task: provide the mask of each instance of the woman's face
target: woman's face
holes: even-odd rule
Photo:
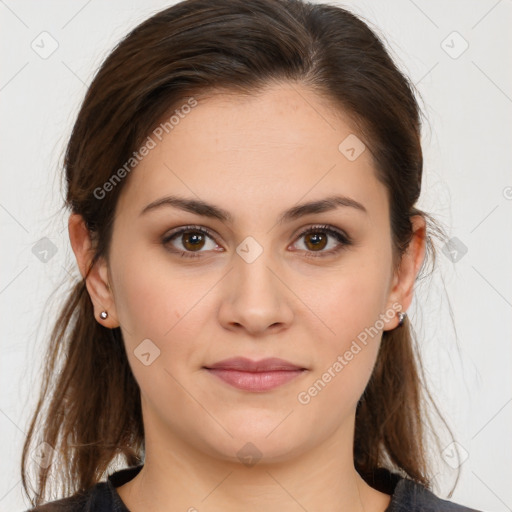
[[[355,407],[373,371],[383,330],[397,327],[397,311],[409,307],[410,297],[404,290],[412,287],[414,272],[401,277],[393,272],[389,208],[385,187],[376,178],[369,148],[364,147],[343,115],[334,116],[334,109],[305,87],[293,83],[271,86],[258,96],[214,95],[202,100],[159,140],[153,135],[156,144],[130,174],[117,206],[107,272],[113,298],[108,313],[121,327],[129,362],[141,390],[147,454],[152,450],[175,450],[177,445],[230,461],[263,457],[276,461],[296,456],[331,439],[344,439],[351,444]],[[207,368],[220,361],[238,356],[254,360],[281,358],[304,370],[285,374],[292,378],[275,387],[246,389],[231,385]],[[201,205],[201,213],[164,202],[148,208],[170,196]],[[308,209],[299,206],[336,197],[346,198]],[[230,218],[222,220],[212,214],[218,210]],[[179,229],[192,225],[189,231],[172,237]],[[237,377],[231,369],[221,375]]]

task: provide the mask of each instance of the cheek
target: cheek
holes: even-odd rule
[[[123,259],[116,269],[116,276],[119,284],[116,288],[116,306],[130,367],[146,399],[162,401],[157,408],[172,409],[184,406],[179,400],[184,399],[182,387],[177,383],[183,380],[182,372],[187,368],[194,355],[194,345],[193,340],[198,339],[196,315],[201,314],[201,305],[197,304],[205,288],[198,283],[194,286],[192,281],[187,283],[174,273],[169,265],[165,266],[155,261],[150,262],[147,255],[143,258],[137,258],[137,252],[133,251],[128,258]]]
[[[309,296],[311,310],[317,312],[322,322],[315,321],[316,329],[312,329],[310,336],[318,341],[316,370],[309,381],[317,383],[308,395],[322,396],[317,405],[326,401],[355,405],[363,391],[372,372],[379,349],[383,326],[382,316],[386,304],[388,283],[390,278],[388,265],[391,255],[378,257],[378,251],[364,253],[360,252],[352,261],[346,260],[344,267],[322,284],[318,280],[313,292]]]
[[[162,248],[154,248],[150,251],[134,248],[126,256],[112,257],[115,269],[116,283],[116,307],[120,323],[125,329],[131,342],[136,342],[138,338],[154,337],[163,341],[171,335],[176,326],[184,325],[182,319],[198,300],[205,291],[204,283],[199,283],[197,279],[188,279],[171,266],[166,259]]]
[[[374,258],[359,254],[333,275],[327,277],[317,282],[314,293],[308,297],[312,301],[311,310],[320,312],[318,316],[324,321],[325,326],[322,330],[324,340],[332,339],[339,349],[366,328],[374,326],[387,302],[388,286],[390,275],[386,262],[386,258]]]
[[[371,292],[379,292],[375,288],[369,289],[369,285],[360,279],[348,279],[331,288],[329,295],[322,296],[324,321],[329,328],[322,328],[323,335],[316,334],[315,358],[316,362],[314,370],[297,397],[297,401],[305,407],[313,416],[324,415],[329,410],[331,426],[339,424],[354,410],[371,376],[381,342],[382,326],[379,321],[382,303]]]
[[[205,309],[210,307],[206,294],[218,278],[214,278],[176,270],[164,257],[151,257],[147,250],[143,254],[133,250],[128,258],[119,259],[115,274],[120,285],[116,287],[116,306],[127,354],[132,371],[143,392],[149,397],[157,400],[163,389],[167,390],[166,399],[177,407],[184,407],[178,400],[185,399],[182,389],[178,383],[190,378],[189,372],[204,362],[202,347],[198,345],[199,340],[204,339],[204,319],[212,314]]]

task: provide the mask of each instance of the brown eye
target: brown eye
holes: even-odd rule
[[[162,239],[162,243],[170,252],[179,253],[184,257],[200,257],[203,250],[215,250],[217,246],[211,233],[203,228],[191,226],[187,226],[172,233],[166,236]],[[208,243],[210,240],[210,245],[208,248]]]
[[[182,243],[185,249],[193,251],[201,249],[205,243],[205,235],[201,233],[196,231],[186,232],[182,233]]]
[[[305,243],[308,248],[312,250],[320,250],[324,248],[327,244],[328,237],[325,233],[317,232],[306,234],[305,239]]]
[[[314,226],[301,233],[299,238],[304,238],[304,242],[303,244],[306,249],[305,257],[319,257],[332,255],[349,246],[353,243],[347,235],[340,231],[327,225],[322,225],[320,226]],[[323,250],[329,245],[334,246],[329,250]]]

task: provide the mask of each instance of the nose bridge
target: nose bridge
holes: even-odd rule
[[[270,269],[276,268],[276,261],[272,254],[269,243],[265,242],[260,243],[254,236],[247,236],[236,248],[237,257],[234,260],[234,278],[236,282],[235,287],[245,293],[261,293],[266,294],[270,291],[277,291],[277,280],[274,274]],[[272,292],[272,296],[276,295]]]
[[[231,324],[235,323],[241,325],[251,332],[263,331],[267,327],[277,323],[288,324],[291,319],[291,312],[288,307],[284,286],[275,274],[279,274],[279,263],[270,250],[261,243],[254,237],[248,236],[236,248],[236,254],[233,258],[233,267],[230,273],[230,280],[226,300],[223,307],[223,320]]]

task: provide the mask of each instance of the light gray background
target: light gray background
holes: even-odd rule
[[[386,40],[399,64],[419,87],[428,121],[424,128],[425,176],[420,206],[433,214],[460,242],[454,241],[452,256],[439,252],[439,266],[429,282],[420,285],[410,315],[421,341],[423,357],[433,391],[456,436],[462,458],[460,482],[450,499],[486,511],[512,511],[512,375],[511,310],[512,198],[511,147],[512,93],[512,0],[451,1],[397,0],[386,2],[368,0],[339,3],[362,15]],[[0,511],[24,510],[28,503],[22,499],[19,469],[24,431],[39,388],[40,361],[48,330],[55,317],[55,302],[44,305],[57,284],[78,274],[68,240],[66,218],[61,213],[60,169],[62,153],[77,110],[95,70],[117,41],[129,30],[151,14],[173,3],[157,1],[64,2],[0,0],[1,67],[0,72],[0,160],[2,185],[0,189],[0,224],[2,231],[2,260],[0,282],[1,336],[0,365],[0,427],[2,450],[0,461]],[[445,496],[453,481],[451,447],[447,447],[444,464],[436,476],[438,495]],[[44,263],[37,242],[46,236],[58,251]],[[51,49],[51,38],[39,35],[46,30],[59,46],[48,58],[42,58],[30,45]],[[449,315],[451,306],[456,330]]]

